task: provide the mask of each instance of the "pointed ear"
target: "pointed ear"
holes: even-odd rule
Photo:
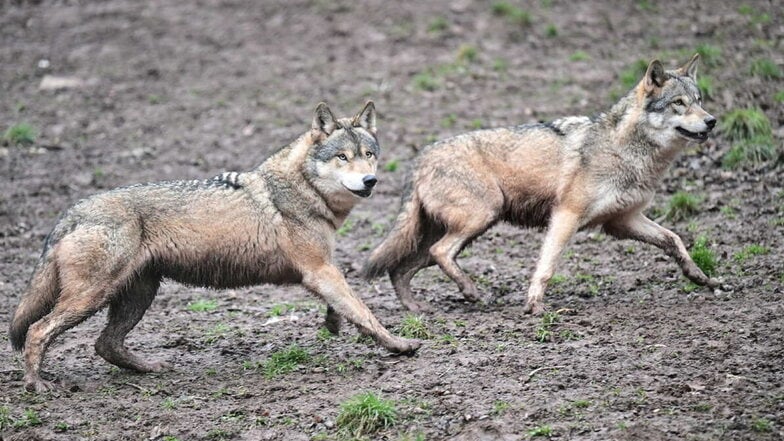
[[[643,80],[645,91],[650,93],[657,88],[662,87],[666,79],[666,75],[663,66],[659,60],[653,60],[648,67]]]
[[[317,105],[312,125],[312,129],[328,136],[334,131],[337,126],[336,119],[328,107],[326,103],[322,102]]]
[[[677,70],[680,75],[684,75],[689,76],[692,80],[696,81],[697,70],[699,62],[700,57],[699,53],[695,53],[691,60]]]
[[[373,101],[368,101],[364,107],[354,118],[352,122],[352,126],[365,128],[369,132],[374,135],[376,134],[376,114],[375,107]]]

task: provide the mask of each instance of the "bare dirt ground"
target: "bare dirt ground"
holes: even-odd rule
[[[433,303],[438,311],[424,318],[433,336],[414,357],[392,357],[348,329],[337,339],[317,338],[324,308],[300,288],[264,286],[232,291],[213,291],[166,284],[128,342],[133,351],[174,363],[173,372],[141,375],[115,369],[95,354],[92,345],[106,317],[102,313],[64,335],[51,349],[44,371],[60,385],[60,390],[38,396],[23,392],[21,360],[7,342],[7,324],[30,275],[44,239],[59,213],[80,198],[112,187],[153,180],[208,178],[225,170],[246,170],[308,128],[316,102],[327,100],[340,115],[356,112],[369,97],[377,101],[383,164],[398,161],[380,174],[379,192],[356,208],[338,240],[337,258],[352,285],[384,323],[395,330],[405,315],[386,278],[368,285],[355,272],[395,216],[406,170],[418,146],[476,127],[498,127],[605,110],[622,90],[621,73],[639,59],[661,58],[668,67],[683,64],[701,43],[721,49],[714,61],[699,71],[712,78],[713,93],[704,106],[720,119],[730,109],[759,105],[772,122],[776,142],[781,145],[784,111],[774,95],[784,89],[783,81],[750,76],[750,62],[765,57],[783,66],[784,17],[779,2],[587,2],[547,1],[522,3],[532,22],[495,15],[487,2],[202,1],[74,1],[0,2],[0,130],[25,121],[39,132],[32,146],[7,145],[0,149],[0,397],[0,439],[180,439],[337,439],[339,404],[359,391],[374,391],[397,402],[398,424],[373,436],[377,439],[528,439],[551,428],[551,439],[632,440],[772,440],[784,437],[784,311],[783,292],[784,173],[779,162],[743,171],[723,171],[719,158],[731,146],[721,134],[683,154],[662,184],[651,213],[658,213],[674,191],[685,190],[702,197],[698,213],[682,221],[662,221],[691,244],[703,233],[720,259],[718,273],[732,291],[689,290],[675,263],[653,247],[581,232],[570,247],[545,300],[561,319],[549,327],[522,312],[522,303],[542,234],[501,225],[484,235],[460,260],[491,299],[487,304],[467,304],[438,270],[425,270],[414,282],[418,296]],[[293,372],[268,379],[260,368],[272,353],[296,343],[312,357]],[[81,87],[55,91],[38,89],[44,74],[81,78]],[[750,244],[763,245],[769,253],[738,260],[733,257]],[[189,304],[212,299],[215,307],[197,313]]]

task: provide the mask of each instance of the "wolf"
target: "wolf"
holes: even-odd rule
[[[413,298],[410,286],[411,279],[423,268],[436,264],[456,283],[467,301],[476,301],[481,298],[476,286],[455,260],[460,250],[499,221],[546,230],[537,265],[530,282],[524,312],[538,315],[544,311],[543,297],[547,283],[554,273],[559,257],[576,231],[598,226],[614,237],[635,239],[659,247],[678,263],[685,276],[697,284],[718,287],[720,282],[705,275],[694,263],[679,236],[648,218],[644,213],[664,172],[689,142],[704,142],[716,124],[716,119],[704,110],[696,79],[699,54],[675,70],[665,70],[660,60],[652,60],[639,83],[607,111],[592,118],[583,116],[567,117],[543,123],[474,131],[429,145],[415,158],[412,172],[404,188],[400,212],[390,233],[372,253],[361,273],[370,280],[387,272],[403,306],[412,311],[428,311],[431,305]]]
[[[13,316],[9,334],[13,349],[23,351],[26,389],[40,392],[53,387],[39,376],[43,357],[52,339],[108,305],[108,322],[94,345],[97,353],[111,364],[142,372],[155,372],[171,367],[165,362],[144,360],[128,350],[123,342],[151,304],[163,278],[194,286],[232,288],[262,284],[301,284],[327,303],[326,327],[337,334],[342,316],[394,354],[414,352],[421,342],[392,335],[354,293],[333,261],[336,231],[359,200],[370,196],[378,180],[375,175],[380,148],[376,135],[376,110],[371,101],[354,117],[337,119],[324,102],[316,107],[311,129],[273,154],[254,169],[244,172],[228,172],[206,180],[176,181],[141,184],[116,189],[81,200],[62,215],[47,238],[30,283]]]

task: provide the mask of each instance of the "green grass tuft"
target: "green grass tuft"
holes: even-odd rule
[[[751,427],[754,432],[762,433],[773,432],[772,424],[770,421],[764,418],[756,418],[752,423]]]
[[[721,56],[722,52],[720,48],[709,44],[701,44],[697,46],[696,51],[700,56],[700,62],[707,67],[714,67],[721,63]]]
[[[620,75],[620,80],[623,87],[627,90],[629,90],[637,85],[647,71],[648,62],[642,59],[637,59],[633,64],[622,71]]]
[[[427,27],[428,32],[433,33],[439,33],[447,30],[449,26],[448,21],[443,17],[438,16],[431,20]]]
[[[265,377],[270,379],[293,371],[300,365],[306,363],[310,360],[310,354],[304,349],[294,344],[283,350],[274,352],[267,361],[263,364],[262,369]]]
[[[727,113],[722,117],[720,127],[722,133],[732,141],[740,141],[747,140],[758,137],[772,137],[771,123],[763,111],[758,108],[747,108],[745,109],[735,109]]]
[[[690,252],[690,255],[697,266],[708,276],[712,276],[716,274],[716,269],[718,265],[718,260],[715,254],[708,246],[708,238],[704,235],[700,235],[695,241]]]
[[[36,139],[36,131],[32,126],[26,123],[19,123],[8,128],[3,135],[3,140],[12,145],[30,145],[34,143]]]
[[[782,78],[782,70],[771,60],[766,58],[762,58],[753,61],[750,67],[750,72],[752,75],[761,77],[767,79],[778,79]]]
[[[390,172],[394,172],[398,170],[399,166],[399,160],[397,159],[393,159],[389,161],[383,167],[385,171]]]
[[[528,434],[531,438],[538,437],[552,437],[553,432],[552,428],[548,425],[544,425],[535,428],[529,431],[528,430]]]
[[[397,420],[397,413],[394,401],[383,399],[372,392],[366,392],[354,396],[342,404],[340,412],[336,422],[340,432],[347,436],[355,438],[359,438],[393,426]]]
[[[506,1],[497,1],[492,4],[491,8],[493,15],[504,17],[513,24],[523,27],[531,26],[532,18],[530,13]]]
[[[429,339],[433,337],[432,333],[429,330],[422,316],[417,316],[408,314],[402,320],[398,330],[399,335],[406,338]]]
[[[697,82],[697,86],[703,99],[709,99],[713,97],[714,89],[713,90],[712,78],[708,76],[704,75],[698,78]]]
[[[697,213],[700,205],[701,199],[699,196],[693,195],[683,191],[677,191],[669,200],[665,213],[665,217],[670,220],[677,221],[686,219]]]
[[[573,62],[586,61],[591,59],[589,58],[591,58],[589,54],[583,51],[579,50],[577,50],[570,55],[569,60]]]
[[[767,247],[760,245],[756,244],[752,244],[747,246],[742,250],[734,254],[733,258],[740,263],[744,262],[744,261],[753,256],[766,255],[771,251]]]
[[[433,91],[437,90],[440,86],[440,81],[430,72],[425,71],[418,74],[413,77],[412,82],[415,88],[420,90],[427,91]]]
[[[553,24],[549,24],[548,26],[547,24],[545,35],[550,38],[554,38],[558,36],[558,31],[557,27]]]
[[[194,312],[209,312],[214,310],[218,307],[217,301],[210,299],[200,299],[188,305],[188,310]]]
[[[477,61],[478,53],[478,49],[472,45],[464,44],[459,47],[456,58],[459,63],[472,63]]]

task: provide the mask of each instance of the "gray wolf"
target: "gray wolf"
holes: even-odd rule
[[[370,102],[353,118],[336,119],[324,102],[317,106],[311,129],[287,146],[281,148],[252,171],[224,173],[211,179],[149,183],[116,189],[81,200],[62,215],[46,239],[43,251],[10,325],[10,339],[14,348],[23,351],[26,390],[44,391],[52,386],[40,378],[41,361],[52,339],[108,305],[108,323],[94,345],[98,354],[114,365],[142,372],[159,371],[168,367],[167,363],[143,360],[125,347],[124,340],[150,306],[163,278],[195,286],[226,288],[249,286],[262,283],[301,284],[328,303],[326,327],[337,334],[341,315],[391,352],[404,353],[416,350],[421,342],[396,337],[386,330],[350,287],[333,261],[336,231],[359,199],[370,196],[377,181],[375,174],[380,149],[376,136],[376,117],[374,104]]]
[[[480,299],[476,286],[455,260],[459,252],[473,240],[501,220],[525,227],[547,228],[539,259],[528,290],[525,312],[540,314],[544,311],[543,297],[547,283],[554,273],[559,256],[577,230],[599,226],[612,236],[639,240],[661,248],[679,264],[685,276],[697,284],[716,288],[719,282],[706,276],[694,263],[678,235],[643,215],[663,174],[676,156],[690,142],[704,142],[717,120],[703,109],[696,78],[698,58],[696,54],[690,61],[678,69],[666,71],[658,60],[652,61],[640,82],[607,112],[592,118],[582,116],[557,119],[551,122],[470,132],[426,146],[415,160],[412,173],[403,192],[401,208],[392,230],[366,262],[362,273],[368,280],[387,272],[402,304],[411,311],[430,310],[430,305],[412,298],[410,281],[420,269],[436,264],[455,282],[468,301]]]

